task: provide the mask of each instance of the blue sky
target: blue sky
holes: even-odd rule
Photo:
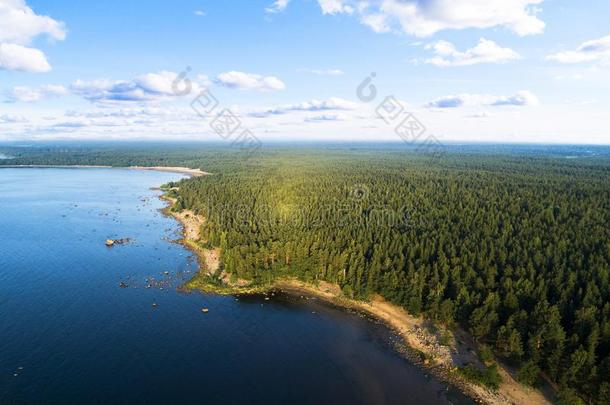
[[[209,126],[215,112],[201,117],[189,105],[203,91],[208,91],[260,139],[399,140],[395,123],[379,118],[375,108],[388,96],[393,96],[439,140],[610,144],[610,27],[610,3],[602,0],[579,2],[564,0],[333,0],[136,1],[81,2],[29,0],[0,0],[0,140],[61,139],[174,139],[221,140]],[[370,102],[357,97],[356,88],[373,71],[378,96]],[[186,68],[193,86],[190,94],[176,94],[171,85]]]

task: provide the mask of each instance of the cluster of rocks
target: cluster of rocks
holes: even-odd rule
[[[111,247],[115,245],[120,245],[125,244],[130,242],[132,240],[129,238],[124,238],[120,239],[108,239],[105,241],[105,245],[109,247]]]
[[[131,276],[127,276],[126,281],[122,281],[118,284],[120,288],[132,288],[136,289],[140,288],[151,289],[159,289],[159,290],[175,288],[180,288],[189,277],[190,270],[178,272],[174,275],[168,271],[163,272],[160,277],[149,276],[144,279],[144,283],[138,280],[132,280]]]
[[[441,345],[437,336],[424,328],[419,326],[415,326],[408,332],[415,336],[425,349],[426,352],[431,353],[442,363],[447,365],[452,363],[451,348],[447,346]]]

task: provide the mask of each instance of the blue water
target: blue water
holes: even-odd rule
[[[0,169],[0,404],[162,403],[239,404],[403,404],[472,403],[399,356],[388,341],[396,337],[384,327],[361,317],[312,300],[277,295],[267,302],[261,297],[237,298],[178,292],[178,287],[197,270],[193,256],[180,245],[170,241],[179,238],[179,224],[159,213],[162,203],[152,188],[181,177],[175,174],[117,169]],[[107,238],[133,238],[129,244],[108,248],[103,244]],[[211,311],[205,314],[200,311],[205,306]]]

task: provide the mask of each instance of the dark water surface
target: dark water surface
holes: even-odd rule
[[[181,177],[175,174],[115,169],[0,169],[0,404],[43,403],[67,404],[84,403],[125,404],[139,403],[260,404],[468,404],[472,402],[400,357],[389,344],[392,334],[383,326],[312,300],[286,296],[239,298],[180,293],[175,289],[197,269],[191,254],[180,245],[167,241],[179,238],[179,224],[159,213],[162,203],[150,188]],[[111,248],[103,246],[106,238],[134,238],[132,243]],[[206,315],[200,311],[204,306],[211,310]],[[119,288],[121,281],[129,288]]]

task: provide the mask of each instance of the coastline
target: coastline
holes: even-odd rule
[[[205,218],[200,217],[193,222],[194,213],[185,209],[181,214],[170,210],[176,200],[164,194],[160,198],[170,204],[162,211],[179,221],[183,230],[183,238],[179,242],[193,252],[197,258],[200,270],[184,285],[184,289],[224,295],[266,294],[277,291],[299,296],[309,295],[341,308],[359,311],[383,323],[400,335],[405,348],[399,352],[410,361],[423,367],[441,380],[454,386],[477,402],[496,405],[524,404],[543,405],[552,404],[540,390],[524,386],[518,382],[498,363],[498,370],[503,380],[499,388],[495,391],[466,379],[458,371],[458,367],[470,363],[481,363],[475,353],[476,346],[466,333],[460,330],[452,331],[446,330],[440,331],[435,325],[421,317],[412,316],[403,308],[387,301],[377,294],[368,302],[360,301],[344,297],[338,285],[322,281],[315,285],[292,278],[283,278],[275,280],[272,284],[263,286],[249,286],[246,280],[231,280],[228,275],[218,274],[218,260],[210,269],[209,264],[209,253],[214,249],[205,249],[199,245],[199,226],[205,222]],[[441,344],[441,334],[448,332],[452,335],[451,344],[447,345]],[[219,282],[212,282],[212,276]]]
[[[433,324],[421,317],[414,317],[403,308],[389,302],[379,295],[375,295],[367,302],[347,298],[342,295],[338,286],[323,281],[316,285],[310,284],[294,279],[279,279],[265,291],[277,290],[295,295],[307,294],[344,309],[355,310],[383,323],[398,334],[405,347],[398,351],[410,361],[423,367],[441,381],[451,384],[476,401],[487,404],[500,405],[523,404],[548,405],[553,404],[538,390],[526,387],[514,380],[510,374],[498,363],[498,370],[502,378],[502,383],[496,391],[470,381],[458,373],[458,365],[456,360],[477,362],[474,345],[470,342],[463,344],[459,351],[455,351],[455,342],[449,346],[445,346],[440,343],[440,333],[430,332],[436,328]],[[466,339],[467,333],[460,330],[455,331],[454,340]]]
[[[144,170],[165,172],[174,173],[185,174],[191,177],[198,177],[207,175],[211,175],[211,173],[203,171],[199,169],[193,169],[185,167],[174,167],[152,166],[130,166],[125,169],[136,170]]]
[[[90,168],[119,169],[137,170],[154,171],[174,173],[184,174],[190,177],[198,177],[212,174],[199,169],[195,169],[184,167],[174,167],[152,166],[131,166],[123,167],[104,165],[0,165],[0,169],[3,168],[63,168],[67,169],[72,168],[79,168],[83,169]]]

